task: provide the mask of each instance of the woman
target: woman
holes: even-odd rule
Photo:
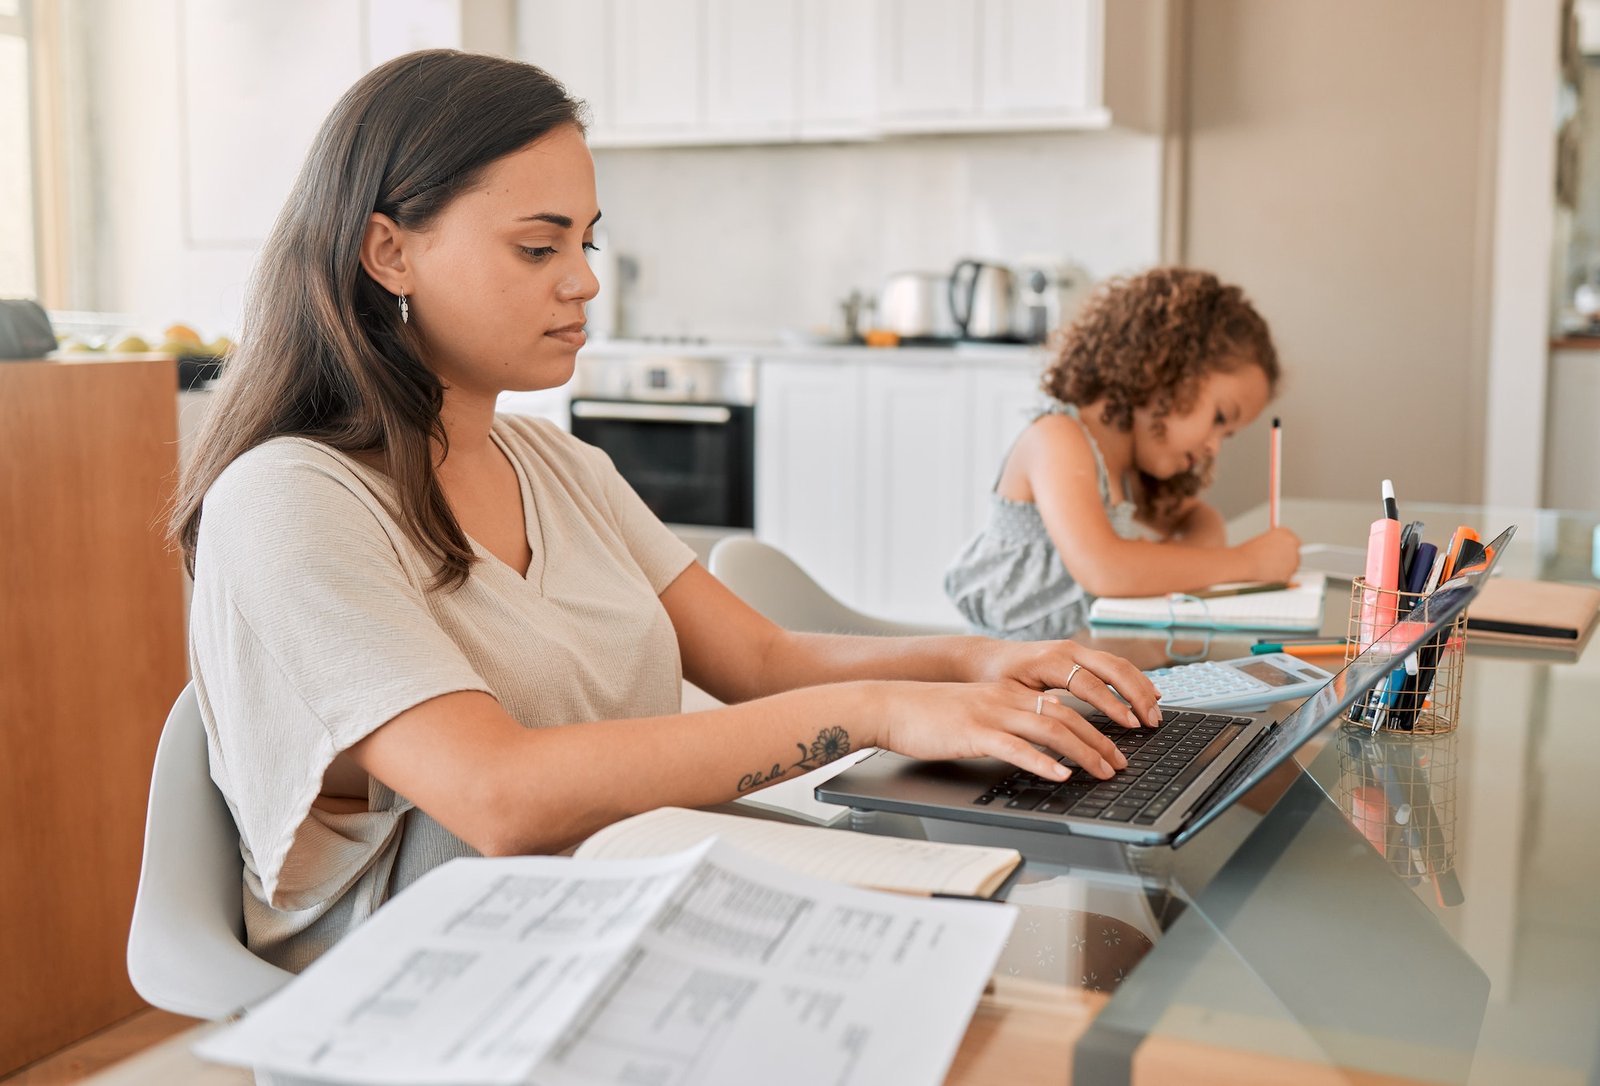
[[[494,416],[499,391],[556,387],[570,378],[596,282],[584,258],[600,213],[578,105],[542,70],[502,59],[435,50],[402,57],[371,72],[345,95],[323,126],[261,257],[242,337],[182,485],[173,523],[195,579],[190,652],[215,778],[235,813],[245,857],[247,939],[261,956],[296,971],[424,871],[456,855],[555,851],[615,820],[662,805],[711,805],[870,744],[925,758],[996,756],[1051,779],[1067,775],[1057,753],[1101,777],[1126,764],[1111,742],[1041,690],[1064,687],[1130,726],[1158,723],[1154,689],[1127,661],[1069,643],[1022,647],[963,637],[895,640],[789,634],[763,619],[714,580],[622,481],[603,454],[542,422]],[[732,705],[706,713],[679,712],[683,676]]]

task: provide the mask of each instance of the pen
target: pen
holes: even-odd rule
[[[1281,653],[1298,657],[1319,656],[1345,653],[1348,643],[1343,639],[1335,641],[1291,643],[1259,643],[1251,647],[1251,655]]]
[[[1385,517],[1390,520],[1399,521],[1397,502],[1393,481],[1385,478],[1382,482],[1382,493]]]
[[[1199,599],[1219,598],[1284,590],[1296,587],[1295,582],[1262,582],[1198,590],[1193,592],[1173,594]]]
[[[1269,470],[1270,476],[1269,507],[1269,523],[1271,528],[1279,528],[1280,518],[1281,478],[1281,420],[1274,416],[1271,429]]]

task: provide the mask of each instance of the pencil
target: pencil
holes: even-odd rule
[[[1253,582],[1221,587],[1198,589],[1192,592],[1174,594],[1186,596],[1196,599],[1211,599],[1279,591],[1297,587],[1297,582]]]
[[[1283,653],[1296,656],[1325,655],[1344,652],[1348,643],[1345,639],[1331,640],[1308,642],[1259,643],[1251,647],[1251,653],[1255,655],[1271,653]]]
[[[1269,523],[1271,528],[1279,528],[1280,516],[1281,478],[1281,420],[1277,417],[1273,417],[1271,431],[1269,468],[1270,480],[1269,505]]]

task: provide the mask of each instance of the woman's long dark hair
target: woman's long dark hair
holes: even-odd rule
[[[583,107],[554,78],[534,66],[490,56],[435,49],[401,56],[369,72],[344,95],[322,126],[253,272],[239,343],[231,353],[195,450],[181,477],[170,526],[192,574],[205,494],[223,470],[241,454],[277,436],[304,436],[348,453],[377,453],[397,495],[399,521],[410,539],[437,562],[436,587],[462,584],[474,559],[469,542],[449,508],[434,472],[434,443],[446,440],[440,417],[444,388],[423,357],[423,343],[401,319],[396,298],[367,275],[359,259],[369,215],[377,210],[407,229],[421,229],[492,164],[566,124],[583,128]]]

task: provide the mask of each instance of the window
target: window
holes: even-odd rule
[[[37,296],[38,288],[32,117],[31,69],[27,31],[27,0],[0,0],[0,297]]]

